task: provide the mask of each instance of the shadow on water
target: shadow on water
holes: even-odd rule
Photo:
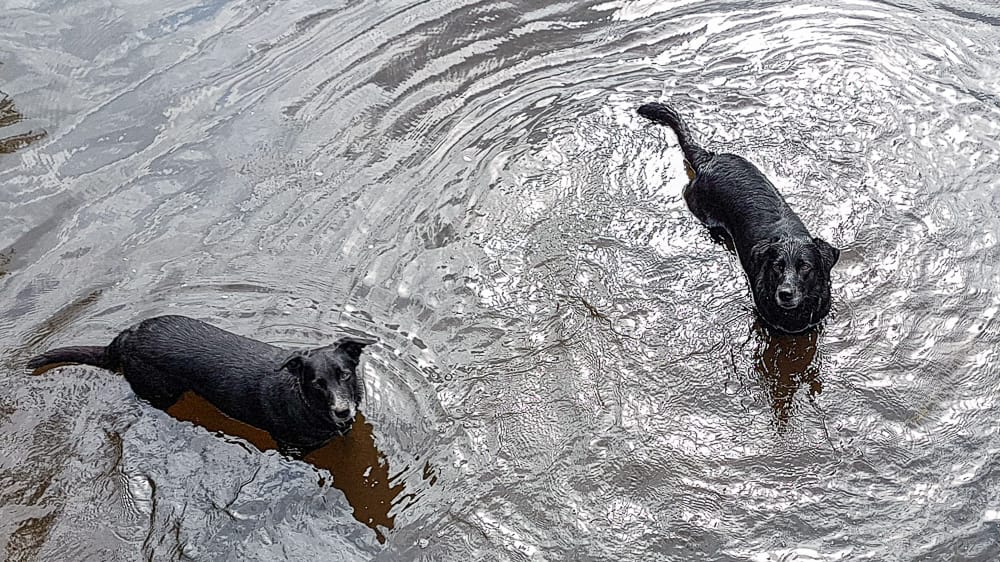
[[[806,384],[810,401],[822,392],[822,383],[818,367],[815,361],[817,350],[819,330],[811,330],[807,333],[791,335],[771,333],[757,322],[752,329],[751,337],[755,337],[757,345],[753,358],[754,370],[768,395],[775,420],[780,431],[786,426],[791,417],[794,406],[794,397],[799,388]]]
[[[396,517],[389,512],[405,488],[403,484],[392,485],[388,461],[376,446],[372,426],[359,411],[353,429],[344,436],[337,437],[324,446],[306,455],[302,460],[318,468],[328,470],[332,476],[332,485],[343,492],[353,509],[353,517],[373,529],[379,542],[384,543],[386,538],[383,530],[393,530]],[[277,444],[267,432],[228,417],[207,401],[193,393],[188,392],[176,403],[167,409],[167,413],[180,420],[191,422],[211,431],[242,438],[262,451],[277,450]],[[319,482],[320,486],[327,485],[322,476]]]

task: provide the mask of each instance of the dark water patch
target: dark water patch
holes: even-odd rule
[[[10,154],[46,137],[47,133],[43,130],[32,130],[18,131],[15,127],[25,120],[24,115],[15,107],[13,99],[4,93],[0,91],[0,154]]]
[[[6,276],[9,272],[9,269],[13,256],[15,252],[13,248],[8,248],[1,252],[0,253],[0,277]]]
[[[974,11],[963,9],[964,8],[936,2],[935,7],[959,17],[989,25],[1000,27],[1000,16],[986,13],[990,7],[983,3],[983,11]]]

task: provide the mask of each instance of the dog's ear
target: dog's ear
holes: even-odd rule
[[[834,247],[824,240],[818,237],[814,237],[813,240],[818,248],[825,267],[828,270],[832,269],[839,259],[840,254],[840,250]]]
[[[305,369],[305,357],[300,353],[294,353],[285,360],[278,370],[286,370],[290,373],[298,377],[302,377]]]
[[[364,339],[352,337],[348,337],[340,340],[334,345],[336,353],[342,357],[350,369],[355,369],[359,362],[361,354],[366,346],[373,344],[375,340]]]

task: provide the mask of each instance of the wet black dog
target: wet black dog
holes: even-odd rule
[[[228,416],[269,432],[284,453],[299,454],[317,448],[335,436],[346,433],[353,423],[364,389],[357,367],[363,347],[375,342],[345,337],[331,346],[298,352],[292,352],[228,332],[201,321],[181,316],[162,316],[148,319],[120,333],[107,347],[91,346],[56,348],[30,360],[27,367],[33,369],[67,363],[81,363],[121,372],[139,397],[162,409],[170,407],[186,392],[191,391],[208,401]]]
[[[841,253],[824,240],[810,235],[806,227],[767,178],[750,162],[738,155],[711,153],[693,142],[690,130],[674,110],[662,104],[650,103],[640,107],[637,112],[644,117],[673,128],[686,159],[696,175],[684,192],[685,201],[696,217],[714,231],[723,230],[733,241],[742,266],[747,274],[758,312],[766,325],[781,332],[796,333],[805,331],[819,323],[830,311],[831,270]]]

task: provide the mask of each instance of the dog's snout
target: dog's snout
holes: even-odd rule
[[[330,406],[330,411],[335,421],[342,423],[351,421],[355,414],[354,409],[349,400],[344,397],[338,396]]]
[[[776,298],[778,305],[784,308],[795,308],[799,303],[800,299],[793,287],[790,287],[786,285],[781,285],[776,292]]]

